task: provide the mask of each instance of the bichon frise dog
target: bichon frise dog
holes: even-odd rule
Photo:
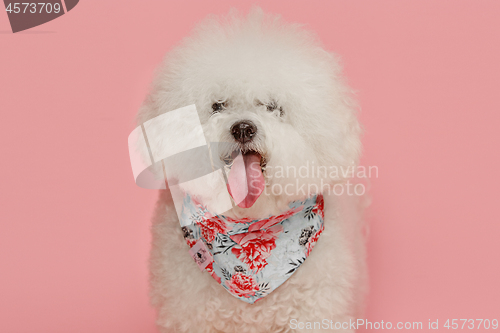
[[[324,50],[314,35],[297,25],[284,23],[279,17],[265,14],[254,8],[246,18],[233,11],[225,18],[210,17],[201,23],[193,34],[168,54],[158,72],[151,92],[138,113],[139,124],[171,111],[191,105],[195,105],[206,142],[221,143],[212,159],[224,163],[218,184],[199,188],[186,186],[181,212],[177,214],[170,190],[161,190],[153,222],[153,242],[150,262],[152,303],[158,310],[158,325],[161,332],[191,333],[214,332],[236,333],[253,332],[313,332],[336,328],[343,333],[355,331],[348,323],[360,315],[366,283],[363,229],[360,216],[361,198],[332,191],[333,187],[347,182],[344,171],[356,166],[361,148],[360,129],[356,116],[356,105],[342,76],[338,57]],[[163,144],[163,133],[158,130],[148,137],[151,143]],[[232,207],[221,211],[220,204],[229,193]],[[185,135],[180,128],[168,134]],[[188,164],[197,165],[196,158]]]

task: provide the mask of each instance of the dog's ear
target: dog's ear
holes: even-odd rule
[[[154,118],[153,113],[154,113],[148,97],[141,107],[136,117],[136,127],[129,136],[128,141],[130,158],[136,184],[143,188],[156,189],[166,188],[165,178],[162,171],[161,163],[155,163],[151,154],[148,137],[144,129],[144,123],[148,120]]]
[[[325,120],[331,127],[320,145],[328,152],[326,159],[330,166],[334,166],[345,169],[355,167],[358,165],[361,152],[361,138],[362,130],[357,118],[359,107],[352,89],[347,85],[337,67],[333,72],[333,77],[332,79],[335,83],[331,93],[330,104],[328,108],[328,112],[324,114]]]
[[[338,56],[321,50],[318,54],[317,71],[317,75],[311,80],[302,99],[306,101],[301,106],[303,112],[296,113],[304,137],[310,142],[319,163],[328,169],[335,168],[339,171],[340,179],[343,171],[347,172],[350,168],[357,166],[361,150],[361,143],[360,138],[362,131],[357,118],[358,106],[353,92],[346,83],[342,74],[342,70]]]

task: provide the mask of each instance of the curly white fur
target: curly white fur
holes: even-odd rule
[[[260,152],[267,160],[266,186],[296,184],[297,177],[290,175],[283,177],[276,174],[279,166],[334,166],[340,168],[356,165],[361,147],[359,138],[360,128],[355,115],[356,105],[342,77],[338,57],[323,50],[315,36],[296,25],[284,23],[279,17],[264,14],[257,7],[246,18],[233,11],[225,18],[209,17],[197,27],[192,37],[186,38],[181,45],[168,54],[158,72],[150,94],[138,114],[138,123],[186,105],[196,104],[207,142],[232,142],[229,127],[235,122],[243,119],[252,120],[259,129],[249,148]],[[229,295],[210,275],[201,272],[188,254],[169,191],[161,191],[153,221],[153,242],[150,262],[152,303],[158,310],[158,325],[162,332],[240,332],[291,332],[290,321],[313,322],[325,319],[342,322],[359,316],[366,287],[365,251],[361,218],[361,201],[355,197],[325,196],[325,230],[311,255],[297,272],[274,292],[251,306]],[[238,217],[265,217],[283,210],[286,203],[302,196],[266,193],[249,209],[236,208],[229,214]],[[214,101],[226,101],[226,110],[212,115]],[[325,177],[300,178],[299,183],[319,184]],[[269,112],[265,105],[276,102],[283,109]],[[216,200],[212,189],[204,198],[204,204]],[[161,131],[148,139],[162,143]],[[341,182],[343,179],[326,179],[327,183]]]

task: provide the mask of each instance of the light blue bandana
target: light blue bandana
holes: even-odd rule
[[[290,209],[282,214],[259,220],[245,219],[237,220],[221,215],[213,215],[202,205],[189,195],[184,198],[182,213],[180,217],[184,237],[190,248],[189,252],[201,269],[206,271],[223,287],[230,293],[241,300],[252,304],[272,292],[283,283],[297,270],[310,254],[324,228],[324,203],[322,195],[317,195],[302,201],[296,201],[289,204]]]

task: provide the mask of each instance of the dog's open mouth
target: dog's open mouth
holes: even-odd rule
[[[231,157],[232,164],[229,171],[227,187],[230,194],[238,206],[242,208],[247,208],[251,207],[262,193],[265,187],[265,182],[263,174],[267,161],[258,151],[249,150],[244,152],[235,151]]]

